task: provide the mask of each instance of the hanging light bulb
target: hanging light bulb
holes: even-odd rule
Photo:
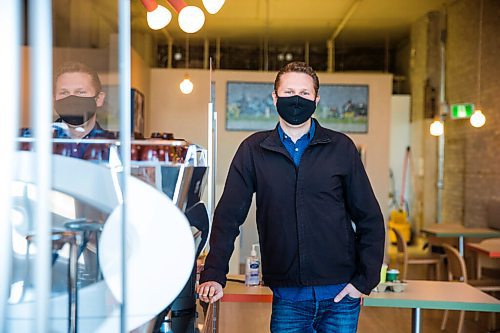
[[[172,15],[168,9],[162,6],[157,4],[155,0],[141,0],[142,4],[143,4],[147,11],[147,19],[148,25],[151,29],[156,30],[162,29],[170,23]]]
[[[190,94],[193,90],[194,86],[190,79],[188,75],[187,74],[184,78],[184,79],[179,85],[180,89],[183,94]]]
[[[483,17],[483,0],[481,0],[480,3],[479,31],[478,45],[477,50],[478,48],[477,61],[478,59],[477,68],[477,105],[480,106],[481,104],[481,71],[482,67],[481,61],[482,55],[481,50],[482,52],[482,39]],[[486,123],[486,119],[479,106],[474,112],[470,118],[470,122],[472,126],[477,128],[481,127]]]
[[[186,6],[180,10],[178,18],[179,25],[182,30],[187,33],[194,33],[198,31],[202,28],[204,24],[205,18],[203,11],[199,8],[195,6]]]
[[[188,73],[186,72],[183,81],[179,84],[180,89],[183,94],[190,94],[193,90],[194,86],[189,77]],[[185,61],[185,66],[186,70],[189,68],[189,37],[186,37],[186,45],[185,54],[186,52]]]
[[[162,29],[170,23],[172,16],[172,15],[168,9],[160,5],[158,5],[157,9],[152,12],[148,12],[147,15],[147,19],[148,25],[151,29],[156,30]]]
[[[444,131],[444,126],[443,122],[439,119],[435,118],[434,122],[430,125],[430,134],[434,136],[439,136],[443,135]]]
[[[225,1],[226,0],[203,0],[203,4],[208,13],[212,14],[216,14],[221,8],[224,5]]]
[[[485,124],[486,120],[485,116],[480,109],[476,109],[473,114],[470,118],[470,122],[472,126],[477,128],[481,127]]]

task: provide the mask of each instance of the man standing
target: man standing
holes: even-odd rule
[[[202,301],[214,302],[222,297],[229,261],[240,226],[246,218],[254,192],[256,193],[257,223],[262,259],[263,280],[274,292],[271,332],[356,332],[359,314],[361,294],[368,294],[378,284],[384,252],[385,231],[383,217],[354,143],[346,135],[323,128],[311,117],[319,101],[319,81],[313,69],[303,62],[293,62],[283,67],[277,75],[274,86],[273,99],[279,115],[279,123],[274,130],[255,133],[242,142],[231,164],[223,194],[215,211],[209,252],[200,280],[198,292]]]

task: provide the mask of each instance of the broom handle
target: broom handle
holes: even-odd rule
[[[410,147],[407,147],[405,155],[403,167],[402,182],[402,187],[400,195],[400,209],[404,210],[404,198],[406,182],[406,177],[408,165],[410,154]]]

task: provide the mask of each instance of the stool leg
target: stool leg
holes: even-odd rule
[[[95,234],[96,240],[96,282],[101,280],[102,279],[102,275],[100,270],[99,257],[99,244],[100,232],[96,232]]]
[[[77,307],[78,303],[78,292],[77,288],[78,268],[78,253],[80,244],[78,235],[74,239],[70,244],[69,268],[68,281],[68,307],[69,311],[68,316],[68,333],[77,333],[77,317],[78,311]]]

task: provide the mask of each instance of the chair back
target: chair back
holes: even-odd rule
[[[447,257],[448,263],[447,267],[448,275],[448,281],[458,281],[467,283],[468,280],[467,275],[467,270],[466,265],[464,259],[460,254],[458,250],[450,245],[445,243],[442,244],[442,245]]]
[[[500,230],[500,218],[499,220],[500,212],[500,200],[498,199],[490,199],[487,205],[487,223],[489,228]]]
[[[406,276],[408,263],[408,251],[406,242],[403,237],[401,233],[395,228],[390,228],[391,231],[395,233],[397,245],[397,248],[398,254],[402,255],[403,265],[403,271],[401,275],[402,280],[406,280]]]

